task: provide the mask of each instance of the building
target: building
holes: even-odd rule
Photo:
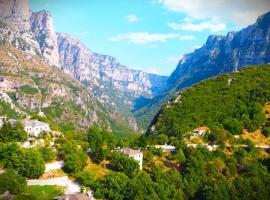
[[[128,157],[133,158],[137,161],[139,162],[140,169],[142,169],[143,159],[143,153],[141,151],[132,149],[132,148],[125,147],[123,148],[118,150],[118,152],[122,153]]]
[[[175,150],[175,146],[164,144],[166,145],[156,145],[153,147],[158,148],[159,148],[163,150],[163,152],[174,152]]]
[[[200,136],[204,136],[206,132],[210,131],[211,130],[207,127],[200,127],[196,128],[193,132],[194,135]]]
[[[33,120],[29,119],[26,119],[22,121],[22,125],[23,125],[26,132],[29,133],[30,136],[38,137],[39,136],[41,132],[46,131],[44,132],[50,131],[50,129],[49,124],[36,120],[37,119]]]

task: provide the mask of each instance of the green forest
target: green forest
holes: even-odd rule
[[[177,96],[171,100],[168,104],[163,106],[163,107],[152,123],[155,127],[154,133],[162,134],[166,134],[170,136],[180,136],[201,126],[207,126],[211,129],[224,129],[235,135],[241,134],[244,128],[250,131],[254,131],[265,123],[265,115],[263,111],[263,106],[270,101],[270,68],[269,64],[264,66],[255,66],[247,67],[238,72],[223,75],[203,81],[198,84],[179,92]],[[150,128],[149,133],[151,134]]]

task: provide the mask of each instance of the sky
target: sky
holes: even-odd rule
[[[168,75],[172,73],[183,54],[189,53],[203,45],[209,35],[225,35],[230,31],[237,31],[246,26],[255,22],[258,16],[270,10],[270,0],[173,0],[29,0],[32,11],[48,10],[52,16],[55,28],[57,32],[65,32],[80,40],[94,52],[109,55],[114,57],[122,64],[130,68],[139,69],[149,72],[164,75]]]

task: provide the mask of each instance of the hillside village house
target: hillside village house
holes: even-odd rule
[[[162,149],[163,152],[174,152],[175,150],[175,146],[164,144],[166,145],[155,145],[155,148],[159,148]]]
[[[42,131],[46,131],[44,132],[50,131],[50,129],[49,124],[39,121],[35,119],[36,120],[26,119],[22,121],[22,125],[23,125],[26,132],[29,133],[30,136],[38,137]]]
[[[200,136],[204,136],[206,132],[208,132],[210,129],[207,127],[200,127],[196,128],[193,132],[194,135]]]
[[[132,148],[125,147],[123,148],[118,150],[118,152],[122,153],[126,156],[132,158],[133,158],[137,161],[139,162],[140,169],[142,169],[143,159],[143,153],[141,151],[132,149]]]

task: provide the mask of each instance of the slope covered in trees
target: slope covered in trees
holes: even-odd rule
[[[186,89],[182,91],[166,105],[161,109],[149,128],[148,134],[166,134],[170,136],[180,136],[200,126],[209,126],[211,130],[216,128],[228,130],[233,134],[240,134],[244,128],[253,131],[265,123],[265,115],[263,111],[263,106],[270,101],[270,65],[266,65],[257,67],[253,66],[245,68],[239,72],[221,75],[215,78],[206,80],[192,87]]]

